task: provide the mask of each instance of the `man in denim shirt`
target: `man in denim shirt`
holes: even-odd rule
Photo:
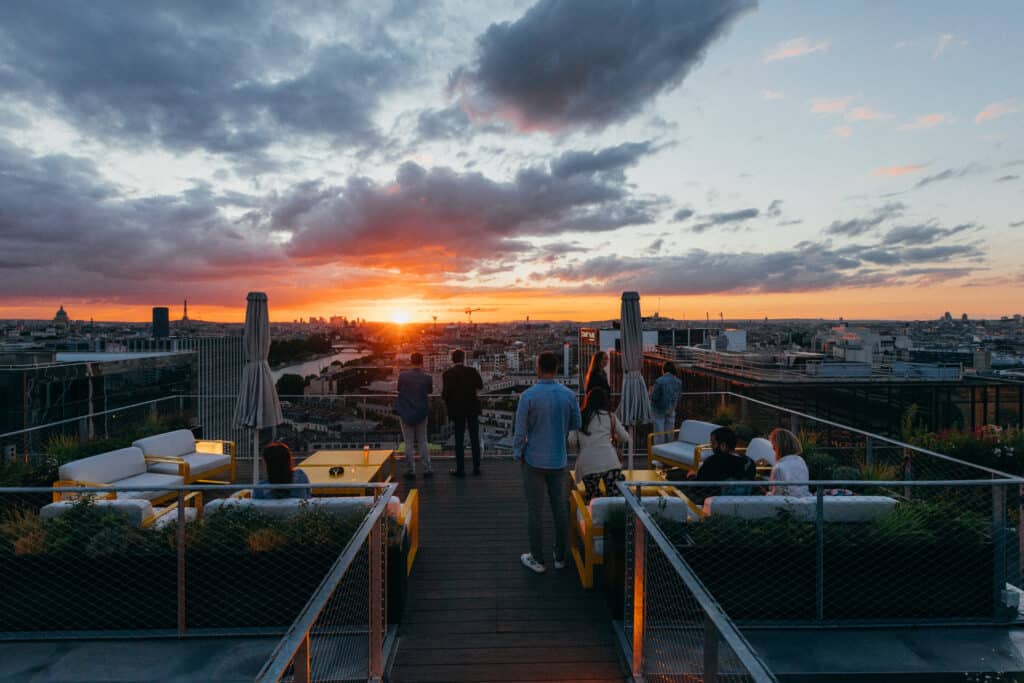
[[[666,361],[663,365],[663,373],[654,384],[651,397],[651,406],[655,433],[675,430],[676,406],[682,391],[682,381],[678,378],[674,364],[670,361]],[[669,434],[655,437],[656,443],[663,443],[671,440]]]
[[[415,479],[414,441],[418,446],[421,460],[423,465],[425,478],[433,476],[427,440],[427,421],[429,397],[433,390],[432,377],[423,370],[423,356],[419,353],[413,353],[410,358],[413,367],[400,373],[397,385],[397,398],[394,407],[400,418],[401,428],[405,446],[407,466],[406,479]]]
[[[545,352],[538,357],[537,372],[540,381],[522,394],[517,408],[512,457],[523,464],[524,488],[527,501],[530,552],[521,555],[521,564],[537,573],[545,572],[541,513],[545,494],[549,500],[552,511],[555,534],[554,565],[556,569],[564,568],[566,561],[568,526],[568,493],[566,441],[569,432],[581,428],[581,415],[575,395],[568,389],[554,381],[559,359],[555,353]]]

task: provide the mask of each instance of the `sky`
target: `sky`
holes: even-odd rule
[[[617,318],[621,291],[639,290],[644,312],[679,318],[937,318],[946,311],[988,317],[1021,312],[1024,232],[1024,61],[1024,3],[880,2],[821,3],[743,0],[578,0],[494,3],[402,0],[376,2],[15,2],[0,3],[0,318],[49,319],[62,304],[74,319],[147,320],[152,306],[171,306],[173,319],[187,297],[192,318],[242,321],[247,291],[267,291],[272,320],[338,315],[370,319],[465,320],[464,308],[475,308],[474,321]]]

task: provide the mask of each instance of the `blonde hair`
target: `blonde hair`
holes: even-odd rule
[[[778,457],[780,458],[789,455],[801,455],[803,451],[800,440],[794,433],[788,430],[780,428],[776,428],[769,434],[769,440],[775,448]]]

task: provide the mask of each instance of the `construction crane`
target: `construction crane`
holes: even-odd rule
[[[468,324],[472,325],[472,313],[483,310],[480,308],[470,308],[468,307],[464,309],[464,313],[467,315]]]

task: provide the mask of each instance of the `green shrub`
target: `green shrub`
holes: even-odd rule
[[[861,471],[859,468],[851,466],[836,466],[832,471],[832,478],[836,480],[847,481],[862,480]]]
[[[837,464],[835,459],[831,454],[820,452],[811,452],[809,455],[805,452],[803,456],[808,468],[811,480],[827,480],[836,479],[833,475]]]
[[[712,422],[721,426],[732,426],[736,421],[736,414],[734,409],[728,406],[721,406],[716,412],[711,421]]]

